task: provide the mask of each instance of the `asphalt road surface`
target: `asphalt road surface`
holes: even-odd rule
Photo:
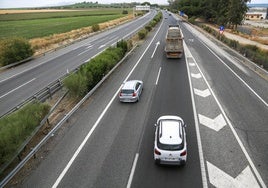
[[[267,81],[262,78],[239,62],[236,57],[231,56],[209,40],[192,26],[179,20],[174,16],[163,12],[165,18],[150,34],[146,39],[143,45],[139,46],[127,59],[74,115],[66,125],[50,140],[54,141],[53,147],[47,148],[48,153],[39,166],[30,173],[17,187],[72,187],[218,187],[265,187],[268,182],[268,144],[267,114],[268,88]],[[153,155],[154,124],[160,115],[180,115],[188,125],[186,130],[188,155],[186,166],[181,167],[159,166],[154,164]],[[169,24],[176,24],[180,24],[184,36],[185,48],[185,55],[180,59],[167,59],[164,52],[165,36]],[[131,104],[119,103],[118,92],[123,80],[139,79],[144,81],[144,90],[138,103]],[[41,153],[36,156],[41,157]]]

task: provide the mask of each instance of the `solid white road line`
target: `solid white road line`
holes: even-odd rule
[[[56,181],[53,185],[52,188],[56,188],[59,184],[67,172],[78,155],[83,148],[87,141],[90,137],[99,124],[99,123],[111,105],[112,103],[118,95],[119,92],[121,88],[121,85],[114,95],[99,117],[91,129],[86,136],[81,144],[75,152],[74,154],[59,176]],[[153,41],[160,29],[163,22],[162,22],[158,30],[152,40],[147,47],[137,62],[127,76],[124,81],[126,81],[130,76],[133,72],[140,62],[144,55],[147,51],[151,45]]]
[[[131,186],[131,185],[133,178],[137,163],[139,155],[140,154],[136,153],[134,161],[132,167],[128,182],[127,187],[128,188],[132,187]]]
[[[158,81],[160,76],[161,71],[161,67],[160,66],[157,77],[155,84],[156,85],[158,85]]]
[[[207,181],[206,170],[205,165],[203,152],[201,138],[199,126],[197,114],[196,107],[195,103],[193,90],[190,71],[189,65],[187,59],[189,57],[193,58],[185,42],[183,41],[184,50],[185,56],[187,58],[185,58],[187,66],[188,77],[189,81],[192,103],[193,110],[194,114],[195,126],[197,138],[197,142],[199,154],[200,162],[201,176],[202,178],[203,188],[207,188],[208,186]]]
[[[37,78],[33,78],[33,79],[23,84],[16,88],[15,88],[7,93],[1,96],[0,95],[0,99],[15,91],[24,86],[35,80]]]

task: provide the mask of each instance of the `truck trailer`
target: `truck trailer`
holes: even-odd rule
[[[169,25],[169,27],[167,31],[166,38],[166,44],[165,49],[167,59],[168,58],[181,58],[183,54],[183,36],[180,28],[179,25]]]

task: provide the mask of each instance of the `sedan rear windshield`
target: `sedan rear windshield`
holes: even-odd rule
[[[123,89],[121,92],[125,94],[132,94],[133,92],[133,90],[129,89]]]

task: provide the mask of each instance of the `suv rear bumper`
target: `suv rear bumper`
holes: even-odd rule
[[[155,159],[155,163],[157,164],[170,165],[177,165],[181,166],[186,164],[186,160],[182,160],[172,161],[168,161],[159,159]]]

